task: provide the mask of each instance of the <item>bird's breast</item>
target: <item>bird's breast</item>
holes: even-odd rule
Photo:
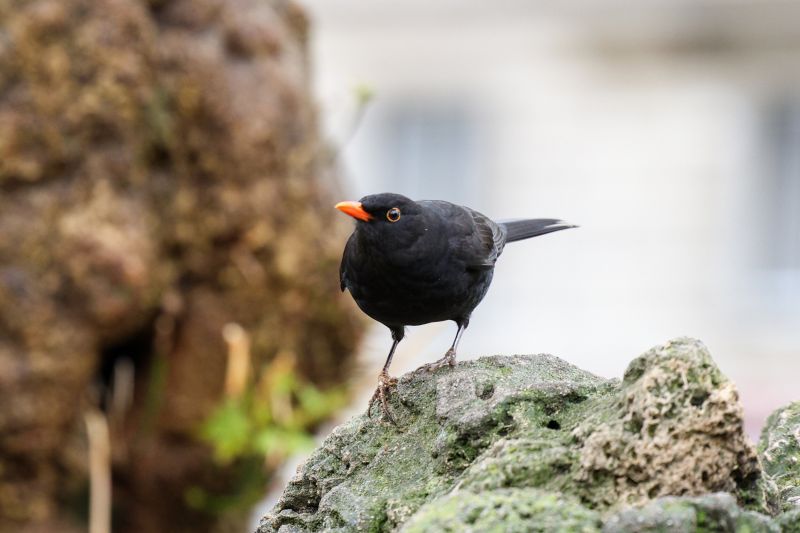
[[[349,261],[347,267],[348,287],[357,304],[368,315],[384,324],[398,326],[415,325],[444,320],[455,320],[468,315],[484,296],[491,280],[493,270],[471,271],[444,247],[424,247],[399,251],[378,255],[370,253],[360,254],[358,262]]]

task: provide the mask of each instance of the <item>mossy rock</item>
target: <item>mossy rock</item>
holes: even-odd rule
[[[779,501],[780,507],[784,510],[800,509],[800,402],[796,402],[774,412],[768,419],[759,442],[759,449],[765,474],[772,486]]]
[[[782,533],[800,533],[800,508],[796,508],[782,514],[777,517],[776,521]]]
[[[654,500],[642,507],[626,509],[608,518],[605,522],[603,529],[604,533],[682,533],[705,532],[770,533],[781,533],[781,528],[775,521],[760,513],[741,509],[732,495],[725,493],[715,493],[696,497],[665,497]]]
[[[567,531],[575,533],[600,533],[601,523],[599,514],[584,507],[575,501],[554,493],[548,493],[535,489],[513,488],[495,490],[482,493],[458,492],[436,500],[422,507],[400,530],[404,533],[421,533],[433,531],[448,532],[461,532],[466,531],[508,533]]]
[[[430,373],[418,371],[402,377],[390,403],[399,427],[361,415],[338,427],[300,469],[273,510],[263,518],[259,531],[377,531],[439,529],[446,522],[465,526],[460,530],[491,531],[503,524],[531,531],[565,513],[576,521],[575,531],[594,530],[621,509],[642,505],[669,495],[695,496],[726,491],[739,519],[759,524],[762,516],[738,509],[735,500],[757,510],[768,508],[755,449],[743,434],[742,411],[734,385],[721,373],[700,341],[682,338],[653,349],[631,362],[623,381],[602,379],[549,355],[487,357]]]

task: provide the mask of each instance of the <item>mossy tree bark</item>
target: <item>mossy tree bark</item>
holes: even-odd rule
[[[231,478],[212,468],[208,449],[196,441],[197,428],[221,399],[226,359],[221,327],[235,321],[250,334],[254,367],[278,355],[296,363],[299,372],[319,384],[341,381],[361,326],[350,304],[337,296],[336,267],[347,224],[335,220],[328,191],[320,178],[326,172],[308,88],[305,15],[294,3],[278,0],[8,0],[0,3],[0,387],[0,529],[30,524],[63,523],[72,496],[85,490],[85,442],[81,413],[94,400],[90,392],[92,382],[108,384],[118,361],[126,358],[135,370],[133,405],[122,417],[111,421],[116,515],[122,519],[118,531],[159,531],[179,519],[187,529],[198,523],[203,530],[214,520],[188,509],[183,496],[188,487],[224,488]]]

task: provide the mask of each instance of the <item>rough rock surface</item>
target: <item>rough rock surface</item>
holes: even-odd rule
[[[782,525],[765,515],[755,512],[741,509],[732,495],[725,493],[715,493],[694,497],[667,497],[659,498],[639,508],[629,508],[613,515],[606,519],[603,528],[603,533],[626,532],[634,533],[653,532],[676,533],[718,532],[782,533]]]
[[[754,510],[771,510],[755,451],[743,433],[741,408],[733,384],[721,373],[700,341],[682,338],[653,349],[633,361],[621,381],[598,378],[550,355],[489,357],[430,373],[418,372],[401,377],[391,404],[400,427],[359,416],[338,427],[301,468],[287,487],[278,505],[263,519],[259,531],[429,531],[547,531],[547,524],[569,523],[572,531],[671,531],[668,524],[701,525],[718,518],[725,524],[747,524],[755,531],[776,531],[777,523]],[[632,516],[644,517],[655,525],[650,529],[638,529]],[[647,505],[640,511],[625,510],[632,505]],[[703,496],[720,491],[733,495]],[[752,510],[740,510],[736,501]],[[680,495],[683,499],[660,498]]]
[[[619,392],[612,399],[612,405],[599,410],[580,423],[573,433],[580,448],[580,478],[589,490],[580,496],[594,507],[604,507],[622,503],[635,504],[662,495],[698,494],[716,491],[736,492],[755,488],[760,472],[755,450],[742,430],[743,413],[734,384],[723,375],[705,348],[698,342],[679,340],[653,349],[631,362],[625,373]]]
[[[82,417],[93,381],[108,381],[118,360],[128,359],[135,369],[134,407],[112,422],[115,480],[115,516],[125,520],[114,530],[153,531],[169,529],[157,520],[159,513],[207,527],[212,518],[186,509],[184,492],[191,484],[213,489],[225,476],[211,469],[210,453],[195,440],[197,427],[220,401],[227,355],[220,329],[228,322],[238,322],[250,333],[254,368],[278,354],[298,362],[298,371],[319,383],[341,382],[361,326],[349,302],[337,298],[336,267],[348,226],[330,209],[333,199],[319,177],[323,173],[306,65],[306,18],[294,2],[280,0],[5,0],[0,3],[0,391],[0,530],[12,530],[63,515],[68,500],[76,498],[76,515],[85,512],[85,430]]]
[[[543,492],[536,489],[502,489],[485,494],[456,493],[428,504],[400,529],[405,533],[421,533],[429,531],[444,531],[459,532],[466,531],[527,532],[548,533],[556,531],[567,531],[573,533],[681,533],[712,532],[780,533],[794,531],[762,514],[741,509],[732,495],[725,493],[716,493],[692,497],[663,497],[655,499],[640,507],[632,507],[604,516],[558,494]]]
[[[400,530],[406,533],[423,533],[432,531],[455,532],[471,531],[480,532],[487,531],[517,533],[567,531],[577,533],[599,532],[601,522],[599,513],[590,510],[576,502],[557,494],[532,488],[495,489],[485,493],[459,492],[445,496],[423,506]]]
[[[766,478],[771,481],[776,492],[782,509],[787,510],[796,509],[800,510],[800,402],[796,402],[774,412],[769,418],[760,438],[759,449]]]

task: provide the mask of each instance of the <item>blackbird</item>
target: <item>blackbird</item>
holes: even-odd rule
[[[335,208],[356,219],[356,226],[345,247],[340,268],[340,285],[343,292],[347,287],[361,311],[390,329],[393,342],[379,379],[379,384],[368,405],[368,416],[376,402],[380,401],[383,413],[391,422],[395,422],[388,405],[390,390],[398,381],[387,374],[397,345],[404,338],[405,327],[452,319],[457,325],[456,336],[450,348],[440,360],[420,367],[429,371],[455,363],[457,345],[469,321],[471,313],[484,297],[492,280],[495,264],[507,243],[575,227],[558,219],[521,219],[496,222],[475,210],[444,201],[414,201],[399,194],[383,193],[363,197],[359,202],[348,201],[338,203]]]

